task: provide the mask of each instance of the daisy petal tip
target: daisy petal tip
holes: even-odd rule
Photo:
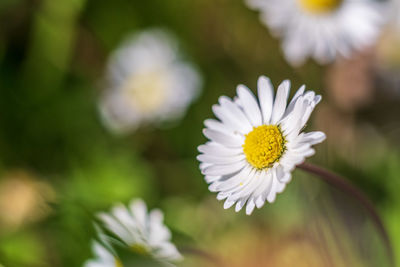
[[[208,138],[208,135],[210,131],[208,128],[204,128],[202,131],[203,135]]]
[[[268,78],[268,77],[264,75],[260,75],[258,79],[258,82],[270,82],[270,78]]]
[[[197,161],[198,161],[202,162],[202,158],[201,155],[197,155],[196,157]]]
[[[316,95],[314,99],[315,105],[319,103],[322,99],[322,96],[320,95]]]
[[[227,198],[227,196],[219,193],[216,198],[218,198],[216,199],[220,201],[223,200],[226,198]]]
[[[321,132],[321,141],[322,143],[325,139],[326,140],[327,137],[325,133],[323,132]]]
[[[218,100],[218,101],[221,105],[227,102],[229,102],[232,100],[228,97],[223,95],[219,97]]]
[[[321,131],[317,131],[319,132],[316,132],[315,142],[317,143],[321,143],[326,140],[327,137],[325,133]]]
[[[244,206],[239,204],[241,203],[238,202],[235,207],[235,212],[239,212],[243,207]]]
[[[242,84],[239,84],[237,87],[237,94],[240,98],[240,95],[250,92],[249,88],[246,86]]]
[[[233,203],[234,204],[236,203],[234,201],[230,201],[226,200],[224,203],[223,208],[226,209],[230,209],[228,208],[232,207]]]
[[[251,204],[247,204],[246,209],[246,215],[248,215],[248,216],[252,214],[254,210],[255,206],[255,204],[253,203]]]
[[[257,85],[259,91],[262,90],[268,90],[268,89],[272,90],[272,84],[269,78],[265,76],[261,76],[258,78]]]
[[[208,188],[210,192],[217,192],[218,191],[217,188],[217,184],[213,183],[211,184],[210,184]]]
[[[289,79],[285,79],[281,84],[282,85],[286,88],[284,89],[290,89],[291,85],[291,81]]]
[[[260,196],[255,202],[257,208],[259,209],[265,204],[265,200],[263,200]]]
[[[306,89],[306,85],[304,84],[301,86],[300,87],[297,92],[296,95],[298,92],[299,95],[303,95]]]
[[[267,201],[272,204],[273,203],[275,202],[276,198],[276,192],[274,193],[271,192],[267,198]]]

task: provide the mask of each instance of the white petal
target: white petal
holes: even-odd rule
[[[233,206],[234,203],[235,205],[235,201],[230,201],[226,200],[224,203],[224,209],[228,209],[232,206]]]
[[[271,123],[274,124],[278,122],[282,117],[285,112],[286,107],[287,103],[287,99],[289,94],[290,88],[290,83],[287,79],[279,85],[273,108],[272,115]]]
[[[212,163],[218,165],[224,165],[233,163],[238,162],[245,159],[245,155],[244,154],[235,156],[226,157],[212,156],[204,154],[202,154],[197,156],[197,160],[201,162],[205,162]]]
[[[298,120],[298,121],[290,125],[290,128],[285,131],[285,136],[287,141],[291,142],[296,139],[299,135],[299,134],[303,127],[301,120]]]
[[[218,131],[226,134],[230,135],[234,133],[236,129],[230,129],[228,125],[216,120],[212,119],[207,119],[204,121],[204,125],[208,128],[212,130]]]
[[[235,211],[238,212],[242,209],[246,202],[246,200],[238,200],[235,207]]]
[[[326,139],[326,135],[322,132],[318,131],[313,131],[315,132],[304,133],[302,134],[301,141],[303,143],[309,143],[312,145],[314,145],[320,143]]]
[[[105,213],[99,213],[98,216],[102,221],[108,229],[108,230],[112,232],[125,242],[125,243],[130,244],[134,242],[135,240],[132,236],[130,232],[114,218],[111,216]]]
[[[248,118],[245,114],[244,112],[239,105],[228,98],[227,99],[223,99],[220,104],[221,104],[221,107],[226,108],[235,119],[239,121],[241,126],[250,127],[251,130],[252,126]]]
[[[228,197],[228,200],[232,200],[236,201],[239,199],[248,198],[257,188],[262,182],[263,180],[259,177],[261,176],[260,171],[257,171],[253,169],[249,176],[244,179],[246,179],[244,183],[239,187],[237,187],[235,191]]]
[[[255,207],[255,204],[253,198],[252,198],[247,202],[246,209],[246,213],[247,215],[251,215],[251,214],[253,211]]]
[[[239,136],[228,135],[214,130],[207,129],[203,129],[203,134],[208,138],[213,141],[217,143],[219,143],[228,147],[241,147],[244,142],[244,138]]]
[[[219,119],[225,123],[232,125],[232,129],[236,129],[237,131],[241,133],[245,133],[249,132],[252,128],[252,126],[249,120],[248,119],[239,107],[238,105],[229,100],[223,100],[220,106],[216,105],[212,106],[214,114],[219,118]]]
[[[270,79],[264,76],[261,76],[258,80],[258,95],[264,124],[269,124],[271,117],[273,105],[273,87],[270,81]]]
[[[217,200],[222,200],[228,197],[228,194],[227,194],[223,192],[219,192],[217,195]]]
[[[144,201],[140,199],[135,199],[131,201],[129,207],[134,218],[141,231],[145,231],[144,230],[146,226],[147,218],[147,207]]]
[[[212,108],[213,112],[218,119],[222,121],[222,123],[226,126],[227,130],[229,130],[233,132],[237,131],[241,133],[247,132],[246,131],[246,130],[240,121],[232,115],[228,109],[223,107],[219,105],[213,105]]]
[[[162,258],[168,260],[174,261],[182,259],[182,257],[178,250],[177,249],[173,244],[169,242],[166,242],[157,247],[157,250],[155,251],[157,259],[158,258]]]
[[[150,246],[156,246],[163,242],[167,242],[171,237],[171,233],[169,229],[163,224],[163,220],[164,218],[163,214],[160,210],[156,209],[153,209],[149,214],[149,229],[148,242]]]
[[[287,171],[286,172],[282,166],[278,166],[276,169],[276,176],[279,182],[284,183],[288,183],[291,179],[291,173]]]
[[[287,134],[289,134],[301,120],[304,114],[304,113],[306,106],[302,97],[299,97],[296,102],[293,109],[280,123],[282,127],[282,130]]]
[[[262,179],[262,184],[257,188],[253,194],[253,196],[257,198],[261,197],[259,201],[257,202],[265,202],[266,196],[268,196],[272,186],[272,181],[273,179],[271,170],[267,170],[262,172],[262,176],[259,178]]]
[[[302,95],[303,95],[306,87],[305,85],[302,85],[297,91],[293,97],[286,110],[285,115],[289,114],[293,109],[295,105],[298,98]]]
[[[95,255],[103,260],[114,260],[114,256],[112,255],[110,251],[108,251],[105,247],[101,245],[97,242],[93,242],[92,247],[92,249]]]
[[[253,126],[256,127],[262,124],[262,118],[259,106],[257,101],[250,89],[243,85],[239,85],[237,88],[237,94],[239,98],[242,105],[242,107],[245,113]]]
[[[222,177],[220,176],[212,176],[206,175],[205,177],[205,181],[208,183],[212,183],[220,179]]]
[[[236,163],[225,165],[215,165],[208,167],[202,171],[204,175],[209,175],[213,176],[218,175],[226,175],[234,173],[242,169],[245,165],[246,164],[245,161],[241,161]]]
[[[243,186],[246,180],[247,181],[251,171],[251,167],[245,166],[244,168],[237,173],[233,175],[229,176],[227,176],[225,180],[216,182],[215,184],[216,188],[217,191],[221,191],[229,194],[235,190],[239,187]]]
[[[129,230],[130,235],[131,235],[133,240],[135,240],[134,236],[138,234],[137,225],[134,219],[131,214],[124,205],[120,204],[116,204],[118,205],[114,206],[111,212],[113,215],[128,232]]]
[[[257,197],[255,201],[256,206],[259,210],[265,203],[265,200],[262,195],[261,195]]]
[[[300,164],[304,162],[304,158],[305,159],[303,155],[301,155],[294,153],[287,153],[283,159],[283,156],[279,163],[286,167],[284,168],[287,170],[292,170],[294,167],[295,166]]]
[[[215,156],[223,157],[236,156],[244,153],[242,148],[231,148],[225,147],[216,143],[210,142],[205,145],[201,145],[198,147],[198,151],[205,154],[209,154]]]
[[[270,191],[267,197],[268,202],[272,203],[274,202],[276,198],[276,194],[284,189],[285,184],[279,182],[277,178],[276,172],[277,171],[273,169],[272,176],[273,180],[272,182],[272,186]]]

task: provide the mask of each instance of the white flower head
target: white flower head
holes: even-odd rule
[[[167,227],[163,224],[163,213],[157,209],[148,212],[146,205],[141,199],[135,199],[137,200],[132,200],[128,208],[121,204],[114,206],[110,213],[100,213],[99,218],[104,224],[108,231],[114,234],[128,247],[135,252],[150,256],[162,262],[179,261],[182,257],[174,244],[170,242],[171,237],[171,233]]]
[[[291,179],[291,173],[297,165],[301,163],[315,152],[312,145],[322,142],[325,138],[325,134],[321,132],[315,132],[303,133],[302,131],[314,108],[322,98],[311,91],[305,91],[305,86],[301,86],[287,106],[287,102],[290,88],[290,82],[286,80],[279,85],[275,99],[272,85],[267,77],[261,76],[258,80],[258,101],[248,88],[242,84],[237,87],[237,96],[232,100],[224,95],[219,98],[219,103],[212,107],[214,113],[219,120],[207,119],[204,123],[206,127],[202,132],[211,141],[197,147],[201,153],[197,158],[201,162],[200,168],[210,186],[209,191],[218,192],[217,200],[225,200],[224,209],[230,208],[236,203],[236,211],[240,211],[247,202],[246,213],[251,214],[255,207],[261,208],[267,200],[270,204],[275,201],[276,194],[282,192]]]
[[[119,259],[112,253],[106,248],[104,246],[97,242],[93,242],[92,249],[96,259],[92,259],[85,262],[83,266],[86,267],[121,267],[123,266]]]
[[[246,0],[249,7],[261,11],[261,21],[268,26],[273,34],[283,39],[283,50],[286,60],[295,66],[303,64],[309,56],[321,64],[331,63],[338,56],[348,57],[355,51],[361,50],[373,45],[377,40],[380,34],[385,18],[386,5],[374,0]]]
[[[143,124],[157,124],[163,121],[179,119],[185,112],[188,106],[198,95],[201,83],[200,75],[192,65],[182,60],[178,48],[177,41],[167,31],[157,29],[141,32],[128,38],[111,57],[108,67],[108,80],[109,86],[103,95],[100,102],[100,111],[105,125],[116,133],[125,133],[133,130]]]

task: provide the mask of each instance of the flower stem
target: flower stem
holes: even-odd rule
[[[382,237],[386,247],[388,254],[390,260],[391,266],[395,266],[394,256],[391,243],[388,234],[380,217],[376,209],[373,204],[363,192],[353,185],[343,177],[318,166],[308,163],[304,163],[298,166],[298,168],[313,174],[317,176],[329,184],[334,186],[346,193],[352,196],[360,202],[367,212],[372,219],[379,231]]]

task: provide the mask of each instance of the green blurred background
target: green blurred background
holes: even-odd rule
[[[166,223],[172,230],[177,248],[198,248],[217,256],[229,266],[388,266],[388,258],[379,234],[361,206],[351,197],[298,170],[289,186],[273,205],[266,205],[249,217],[231,210],[223,210],[222,205],[208,189],[198,168],[196,147],[207,140],[202,136],[203,120],[212,116],[211,107],[221,95],[234,96],[236,84],[243,83],[254,89],[259,75],[268,75],[276,87],[284,78],[292,81],[292,92],[302,84],[323,95],[323,103],[315,110],[308,128],[325,131],[329,139],[317,148],[317,154],[310,160],[341,174],[365,191],[377,207],[389,232],[396,256],[400,258],[400,147],[400,104],[400,62],[397,50],[400,33],[387,27],[378,44],[348,60],[342,59],[331,65],[323,67],[311,62],[295,70],[284,61],[279,43],[259,21],[257,12],[249,10],[242,1],[224,0],[161,0],[139,1],[117,0],[0,0],[0,266],[79,266],[91,256],[91,241],[95,236],[92,221],[96,211],[106,211],[116,202],[126,203],[132,198],[141,197],[152,207],[160,207],[165,213]],[[114,136],[104,128],[98,115],[97,106],[107,58],[126,36],[149,27],[167,28],[178,37],[184,54],[197,66],[203,76],[203,91],[180,122],[160,128],[144,127],[125,137]],[[208,266],[207,259],[189,254],[181,266]]]

